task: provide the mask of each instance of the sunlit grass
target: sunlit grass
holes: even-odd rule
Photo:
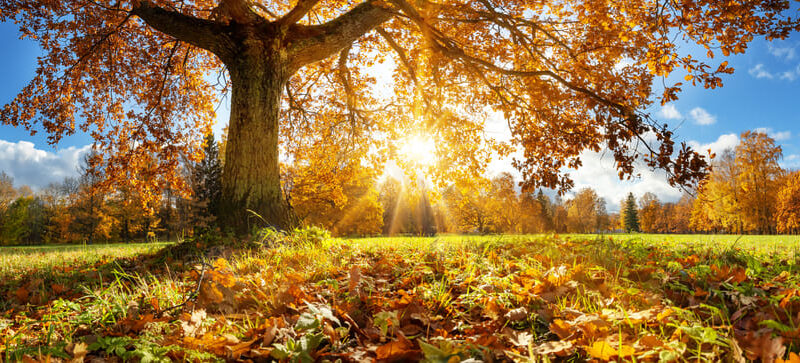
[[[485,236],[446,235],[431,237],[332,238],[316,240],[296,238],[264,248],[229,251],[220,255],[197,256],[179,270],[160,262],[160,268],[119,265],[139,253],[152,253],[164,245],[119,245],[0,249],[9,276],[32,276],[24,262],[26,258],[34,258],[39,269],[60,272],[62,279],[82,277],[68,286],[76,291],[27,308],[44,313],[41,318],[54,320],[49,331],[39,321],[13,314],[26,307],[10,302],[4,307],[13,312],[0,320],[0,326],[23,332],[6,341],[14,354],[23,354],[28,347],[46,345],[54,350],[62,349],[51,341],[78,342],[86,335],[125,334],[126,354],[168,345],[158,354],[175,359],[176,351],[210,360],[221,355],[201,346],[184,346],[187,341],[170,337],[181,335],[191,311],[209,311],[203,325],[210,335],[203,339],[245,340],[276,317],[294,323],[310,302],[381,324],[403,308],[403,299],[409,299],[438,319],[464,325],[464,330],[453,330],[448,338],[438,337],[434,330],[421,330],[407,338],[465,346],[469,325],[479,325],[500,337],[509,330],[533,335],[532,347],[558,338],[552,329],[556,320],[567,322],[585,314],[585,319],[602,319],[610,334],[625,336],[629,346],[645,335],[674,346],[652,352],[679,352],[687,360],[725,357],[724,345],[711,349],[714,344],[728,344],[733,341],[727,295],[752,293],[752,287],[788,273],[783,284],[795,287],[800,265],[788,254],[797,249],[799,239],[792,237],[769,243],[771,236],[746,236],[736,241],[736,236],[716,236],[713,243],[692,236],[604,235],[493,235]],[[746,269],[748,281],[743,284],[708,284],[712,266],[740,266]],[[205,272],[198,299],[190,301],[185,310],[168,311],[163,321],[134,329],[136,321],[149,314],[158,319],[159,313],[192,297],[203,266]],[[652,308],[673,313],[676,318],[648,318],[650,323],[632,322],[630,316]],[[492,320],[503,321],[502,315],[524,307],[527,316],[495,327]],[[45,280],[33,294],[46,297],[53,275],[43,272],[36,277]],[[63,275],[64,260],[85,270],[102,272]],[[576,359],[586,359],[586,347],[595,341],[586,339],[571,355]],[[710,299],[697,306],[696,288],[724,299]],[[329,348],[355,343],[345,328],[340,342],[331,342]],[[509,354],[528,358],[528,349],[506,345]],[[355,291],[349,286],[354,267],[362,277]],[[720,338],[712,343],[703,342],[710,328]],[[678,329],[689,336],[681,342],[673,339]],[[391,340],[394,335],[386,332],[382,339]],[[679,261],[693,255],[691,264]],[[222,289],[222,295],[214,297],[215,288]],[[11,280],[10,293],[19,286]],[[676,301],[676,291],[685,293]],[[646,354],[640,346],[636,354]]]
[[[134,257],[146,253],[151,253],[159,250],[171,244],[166,242],[130,244],[64,245],[33,246],[11,247],[0,247],[0,278],[8,279],[30,271],[51,269],[56,267],[64,269],[72,269],[90,265],[106,259],[126,257]]]

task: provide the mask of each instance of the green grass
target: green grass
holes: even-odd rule
[[[761,253],[800,254],[800,235],[725,235],[703,234],[667,234],[620,233],[616,234],[560,234],[561,238],[580,239],[612,238],[617,241],[631,241],[660,246],[670,246],[674,248],[690,248],[709,249],[719,251],[734,248]],[[532,235],[442,235],[431,237],[382,237],[360,238],[350,239],[366,246],[381,246],[385,244],[412,246],[420,246],[435,242],[444,243],[454,243],[496,241],[507,241],[522,238],[537,238],[549,236],[547,234],[536,234]]]
[[[396,328],[402,327],[415,357],[436,360],[437,354],[497,360],[489,351],[540,361],[537,349],[555,340],[568,340],[575,344],[560,357],[579,361],[593,355],[591,346],[608,341],[618,354],[635,348],[636,361],[675,356],[679,361],[730,360],[732,344],[747,350],[761,346],[755,338],[741,335],[744,326],[787,337],[781,342],[791,353],[800,350],[800,340],[792,338],[800,328],[800,296],[792,297],[800,279],[799,238],[793,236],[619,235],[574,235],[390,237],[310,240],[294,237],[275,243],[272,248],[238,249],[222,246],[187,258],[191,252],[155,253],[169,244],[19,247],[0,249],[0,332],[0,360],[42,356],[42,351],[69,356],[68,345],[100,339],[90,347],[90,357],[137,359],[152,355],[165,359],[206,361],[228,359],[237,342],[248,342],[246,354],[268,354],[271,349],[291,359],[330,353],[375,355],[375,347],[396,340]],[[279,323],[286,327],[274,342],[251,341]],[[519,334],[530,334],[530,346],[515,345]],[[510,321],[503,317],[521,308],[527,313]],[[25,304],[15,296],[22,287],[30,293]],[[190,313],[201,310],[209,314],[198,322]],[[413,319],[402,312],[412,307],[418,311]],[[199,325],[206,334],[189,333]],[[64,292],[53,293],[55,285],[64,286]],[[199,297],[182,306],[198,290]],[[353,286],[354,267],[359,278]]]
[[[595,238],[601,236],[619,241],[639,241],[647,244],[663,246],[672,246],[676,248],[695,248],[710,249],[719,251],[734,248],[750,251],[761,254],[769,254],[773,253],[793,255],[800,254],[800,235],[725,235],[703,234],[647,234],[633,233],[631,234],[608,234],[602,235],[590,234],[586,235],[576,234],[567,234],[562,236],[573,238]]]
[[[54,269],[68,269],[82,268],[93,265],[99,262],[120,258],[131,258],[142,254],[153,253],[171,244],[164,242],[155,243],[127,244],[61,245],[6,247],[0,247],[0,280],[14,279],[21,275],[37,271],[46,271]]]

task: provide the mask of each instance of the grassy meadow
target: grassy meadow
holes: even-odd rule
[[[336,239],[314,235],[272,236],[267,239],[236,247],[223,244],[204,248],[192,243],[0,248],[0,353],[5,361],[81,361],[101,358],[110,361],[366,361],[461,361],[472,358],[487,361],[642,361],[646,362],[695,361],[797,361],[800,348],[800,262],[797,238],[780,236],[578,235],[395,237]]]

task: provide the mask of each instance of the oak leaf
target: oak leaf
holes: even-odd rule
[[[376,349],[377,359],[381,361],[395,362],[396,361],[405,361],[420,356],[420,350],[415,350],[413,344],[401,334],[397,334],[397,339],[380,346]]]

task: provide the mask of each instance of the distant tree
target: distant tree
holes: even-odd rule
[[[443,197],[447,204],[448,208],[452,213],[460,231],[470,233],[477,233],[484,234],[498,232],[496,226],[494,225],[492,215],[487,206],[489,197],[489,181],[483,179],[481,182],[457,183],[444,191]]]
[[[796,234],[800,233],[800,171],[795,171],[788,175],[779,190],[777,196],[777,204],[775,214],[776,227],[778,232]]]
[[[87,243],[91,244],[95,242],[98,237],[106,239],[110,238],[110,232],[113,221],[107,213],[105,202],[106,202],[106,190],[102,184],[103,180],[103,168],[95,167],[96,160],[100,156],[95,152],[91,152],[84,155],[78,167],[79,175],[79,186],[77,191],[78,195],[73,206],[73,210],[75,214],[74,226],[77,232],[84,237]]]
[[[221,179],[222,171],[222,167],[219,154],[219,147],[215,141],[213,133],[208,133],[205,138],[203,146],[204,155],[201,161],[193,165],[191,182],[193,191],[193,200],[195,224],[201,230],[213,227],[218,217],[220,209],[222,192],[222,183]]]
[[[538,205],[540,209],[539,216],[539,231],[542,232],[553,231],[553,215],[552,204],[549,197],[543,193],[543,191],[539,188],[536,198]]]
[[[781,147],[774,144],[774,140],[764,133],[747,131],[741,134],[739,143],[734,150],[726,150],[713,161],[711,173],[702,183],[693,207],[691,226],[697,230],[702,231],[737,233],[751,232],[762,233],[773,233],[775,229],[775,210],[778,192],[784,173],[778,162],[782,155]]]
[[[576,193],[574,198],[567,203],[567,215],[568,221],[567,223],[569,231],[579,233],[593,233],[603,231],[607,228],[608,219],[605,207],[605,203],[592,188],[583,188]]]
[[[568,230],[568,212],[567,208],[562,201],[561,197],[558,195],[556,195],[553,205],[553,228],[554,232],[559,233],[566,233]]]
[[[8,206],[0,217],[0,244],[7,245],[15,245],[22,244],[24,239],[26,239],[30,233],[27,223],[29,216],[29,206],[33,201],[33,197],[20,197],[15,200]]]
[[[342,213],[340,217],[333,226],[332,231],[334,235],[343,236],[372,236],[381,234],[383,227],[383,208],[380,203],[378,193],[374,186],[373,186],[371,178],[363,180],[365,182],[351,187],[355,190],[346,191],[353,197],[348,198],[348,202],[342,209]]]
[[[78,195],[79,183],[77,179],[72,177],[65,177],[62,182],[52,183],[43,190],[42,197],[49,214],[48,224],[46,226],[45,239],[47,243],[75,243],[81,240],[80,234],[76,233],[74,225],[75,221],[75,213],[73,206]]]
[[[390,176],[389,176],[379,185],[379,200],[383,209],[383,235],[393,235],[398,232],[398,224],[396,221],[398,216],[398,212],[400,208],[400,201],[402,190],[402,185],[400,181]]]
[[[519,198],[520,220],[518,228],[521,233],[541,233],[542,231],[540,227],[541,214],[541,210],[535,194],[522,192]]]
[[[695,230],[707,232],[718,232],[741,233],[744,227],[741,208],[742,191],[739,185],[739,169],[736,163],[736,156],[733,149],[728,149],[717,155],[712,164],[712,171],[700,186],[693,207],[691,225]]]
[[[491,179],[485,200],[486,206],[486,210],[489,214],[493,228],[495,232],[514,233],[520,233],[519,226],[522,219],[522,212],[518,196],[515,187],[515,182],[513,177],[509,172],[504,172]]]
[[[628,232],[640,232],[638,213],[636,202],[636,200],[632,192],[626,197],[622,212],[622,217],[624,224],[624,229]]]
[[[320,144],[319,147],[308,148],[294,160],[292,164],[283,166],[285,183],[284,188],[294,211],[299,218],[302,224],[316,226],[328,229],[336,235],[372,235],[379,234],[383,226],[383,211],[375,185],[375,169],[365,165],[355,158],[348,156],[349,149],[343,147]]]
[[[423,190],[418,200],[418,211],[417,213],[419,217],[420,235],[425,236],[434,236],[437,232],[437,228],[435,216],[429,199],[427,190]]]
[[[683,234],[692,232],[690,225],[692,214],[692,206],[694,198],[686,192],[681,197],[678,202],[673,204],[672,211],[668,213],[669,223],[669,228],[667,232],[672,233],[678,233]]]
[[[11,203],[16,199],[17,195],[17,191],[14,187],[13,182],[13,178],[7,174],[3,171],[0,171],[0,212],[6,209],[10,203]]]
[[[638,210],[639,226],[641,231],[647,233],[656,233],[664,230],[666,221],[663,217],[664,211],[660,202],[657,196],[651,192],[647,192],[639,199],[639,212]]]
[[[738,209],[742,214],[741,218],[744,230],[756,232],[760,234],[769,234],[775,232],[774,217],[778,191],[784,171],[778,163],[782,156],[781,146],[776,145],[774,140],[765,133],[748,131],[741,134],[740,141],[735,150],[735,162],[738,172],[736,176],[738,186],[741,190]]]

